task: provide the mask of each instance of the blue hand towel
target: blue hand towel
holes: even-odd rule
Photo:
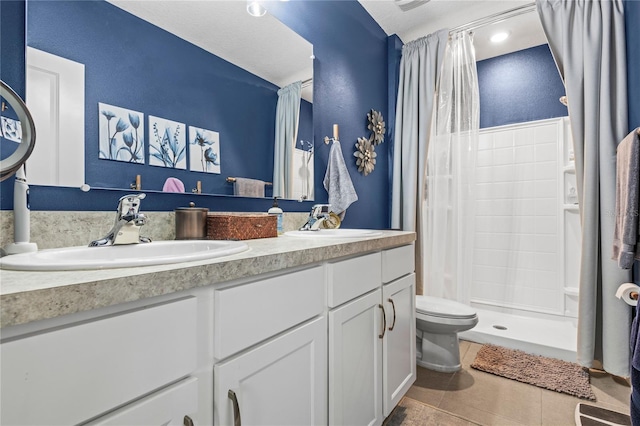
[[[332,211],[344,218],[344,214],[347,208],[354,202],[358,200],[357,195],[346,166],[339,141],[335,140],[330,149],[326,173],[323,181],[324,187],[327,191],[328,195],[328,202],[332,207]]]

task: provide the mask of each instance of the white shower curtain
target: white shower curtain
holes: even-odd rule
[[[629,376],[629,338],[631,314],[626,304],[614,296],[619,285],[630,280],[630,273],[618,268],[617,263],[611,259],[614,227],[616,146],[628,132],[627,108],[625,20],[622,0],[537,0],[537,9],[553,55],[566,87],[573,140],[582,232],[578,332],[578,362],[585,367],[594,366],[594,361],[600,361],[607,372],[621,376]]]
[[[293,192],[293,156],[297,138],[301,96],[301,89],[302,83],[298,81],[278,90],[278,99],[276,111],[275,133],[274,156],[273,189],[273,197],[289,198]]]
[[[475,217],[474,199],[475,169],[479,127],[479,92],[475,56],[472,37],[468,32],[459,32],[451,36],[447,46],[437,89],[433,115],[426,176],[426,198],[423,219],[426,232],[424,255],[425,295],[447,298],[468,304],[470,297],[470,268],[473,251],[473,225]]]
[[[421,269],[423,246],[423,232],[421,221],[424,193],[424,179],[433,103],[433,97],[448,35],[448,30],[442,30],[408,43],[403,46],[400,68],[393,151],[392,199],[391,228],[417,232],[416,251],[416,293],[421,295],[423,286]]]

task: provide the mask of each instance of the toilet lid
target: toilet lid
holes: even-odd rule
[[[416,311],[419,313],[441,317],[454,318],[473,318],[476,314],[475,310],[472,308],[456,301],[441,298],[426,296],[416,296]]]

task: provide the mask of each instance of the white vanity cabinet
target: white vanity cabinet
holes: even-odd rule
[[[415,283],[413,245],[401,247],[329,264],[328,292],[329,320],[329,425],[380,425],[416,379],[415,352]]]
[[[116,409],[122,409],[117,414],[125,423],[129,420],[144,418],[147,422],[139,424],[181,424],[185,415],[192,416],[197,412],[197,398],[193,397],[196,387],[193,379],[177,389],[168,387],[189,376],[196,366],[196,298],[186,297],[180,299],[97,317],[80,314],[73,316],[75,322],[61,326],[33,331],[26,334],[9,337],[4,333],[0,348],[1,364],[0,423],[4,425],[67,425],[96,420],[96,424],[115,424],[107,418],[97,418]],[[153,398],[159,400],[164,412],[153,409]],[[147,416],[149,412],[155,412],[154,417]]]
[[[380,425],[415,380],[415,333],[413,245],[407,245],[346,258],[320,261],[282,270],[210,284],[203,283],[210,275],[198,276],[199,285],[181,291],[84,312],[3,328],[0,343],[0,424],[5,425],[192,425]]]
[[[216,362],[213,368],[214,386],[214,425],[243,425],[327,425],[327,323],[325,314],[325,277],[323,265],[242,285],[219,289],[214,292],[214,350]]]

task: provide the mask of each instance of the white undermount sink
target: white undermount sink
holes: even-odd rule
[[[0,268],[5,269],[32,271],[88,270],[145,266],[184,262],[217,258],[234,254],[247,250],[248,246],[245,242],[235,241],[203,240],[178,240],[174,241],[155,241],[148,243],[94,247],[73,247],[41,250],[33,253],[11,255],[0,258]]]
[[[365,229],[320,229],[318,230],[296,231],[288,231],[284,235],[297,237],[320,238],[351,238],[370,237],[382,235],[381,231]]]

